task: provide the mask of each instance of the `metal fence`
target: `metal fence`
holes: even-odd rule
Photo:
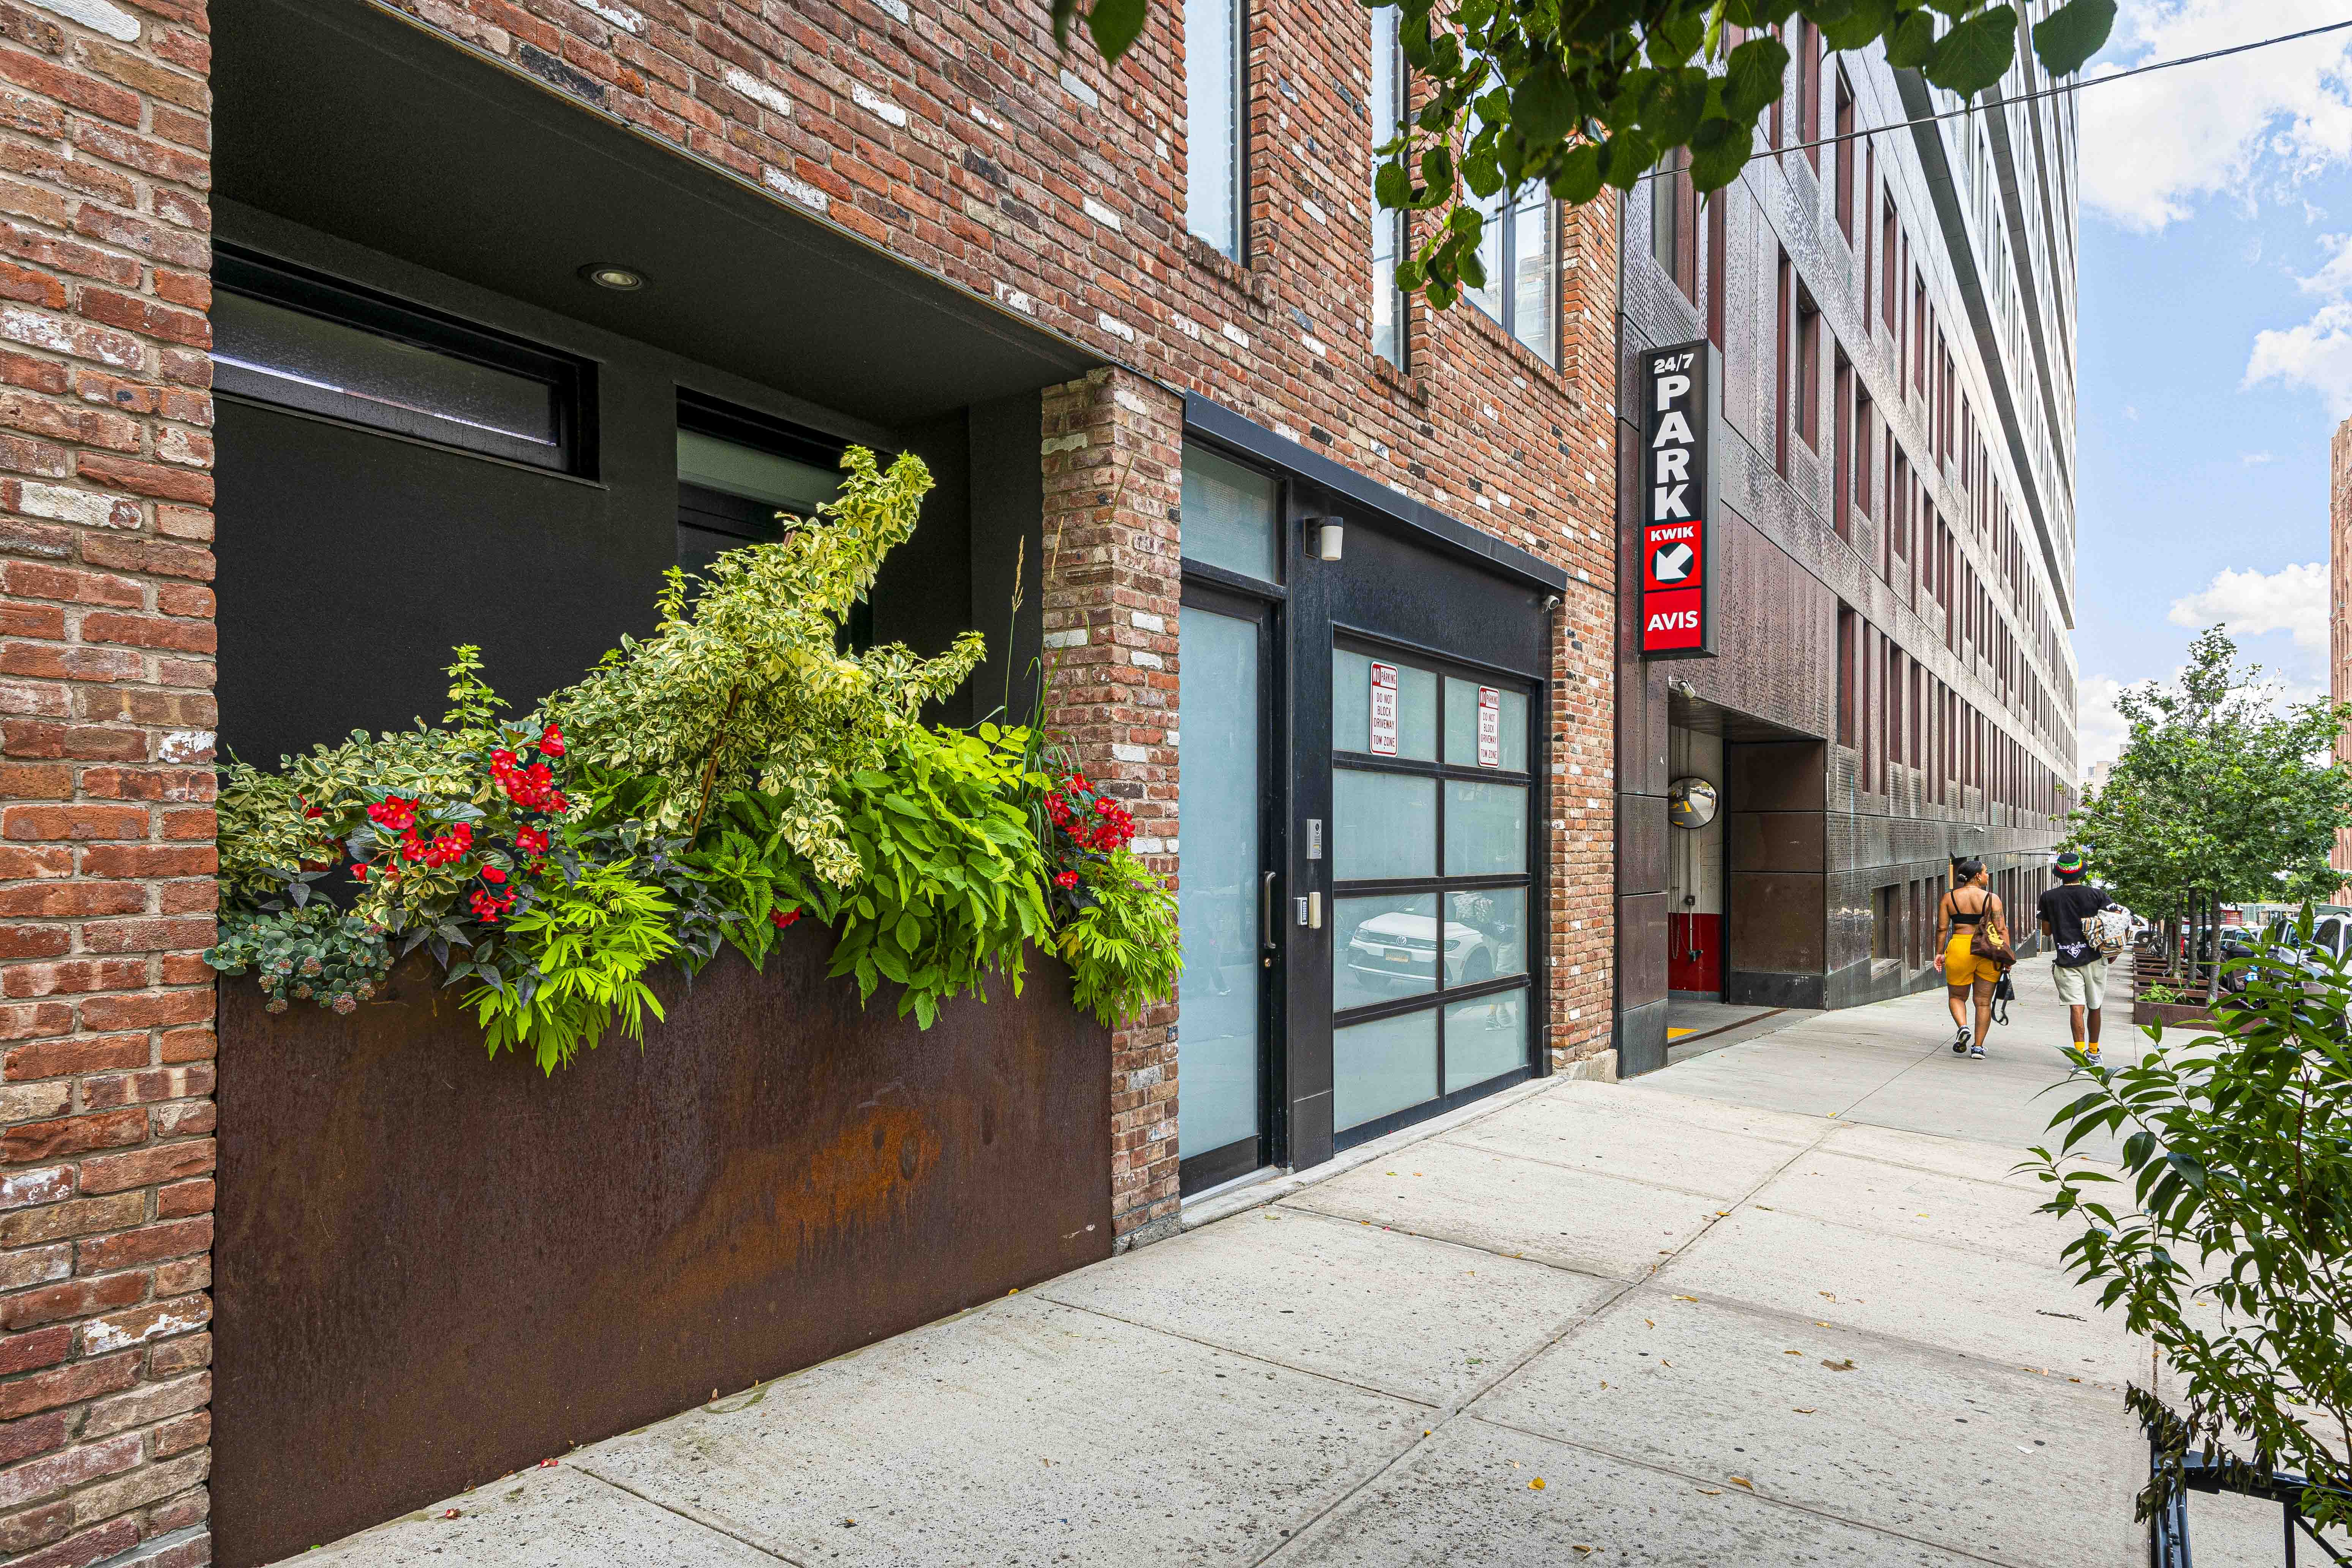
[[[2285,1472],[2263,1471],[2231,1461],[2193,1453],[2170,1455],[2158,1436],[2151,1436],[2151,1476],[2162,1484],[2168,1466],[2177,1468],[2177,1483],[2164,1487],[2162,1503],[2150,1522],[2150,1568],[2191,1568],[2189,1495],[2192,1491],[2216,1495],[2227,1492],[2275,1502],[2281,1510],[2282,1563],[2288,1568],[2299,1568],[2303,1562],[2352,1566],[2352,1559],[2312,1530],[2304,1502],[2312,1487],[2306,1478]],[[2316,1555],[2298,1556],[2305,1542],[2318,1550]],[[2323,1488],[2322,1491],[2352,1500],[2352,1495]]]

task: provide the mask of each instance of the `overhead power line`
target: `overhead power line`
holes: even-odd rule
[[[2028,103],[2042,99],[2075,92],[2086,88],[2327,34],[2352,27],[2352,19],[2169,60],[2158,61],[2092,78],[2083,78],[2035,91],[1990,101],[1972,102],[1953,110],[1780,147],[1767,147],[1759,151],[1766,153],[1781,153],[1838,143],[1963,116]],[[1640,176],[1643,180],[1669,171],[1654,169]]]

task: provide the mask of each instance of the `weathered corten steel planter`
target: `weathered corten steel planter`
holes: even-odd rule
[[[644,1050],[614,1039],[548,1080],[525,1059],[487,1059],[478,1033],[420,958],[395,973],[394,994],[343,1019],[310,1006],[272,1017],[247,979],[221,986],[214,1497],[216,1561],[232,1568],[269,1562],[550,1457],[1106,1257],[1111,1249],[1108,1032],[1071,1005],[1066,971],[1038,960],[1022,995],[954,1004],[928,1033],[894,1016],[892,990],[861,1011],[853,983],[825,977],[831,936],[809,922],[784,936],[762,974],[727,953],[688,989],[673,971],[661,987],[669,1020],[648,1027]]]

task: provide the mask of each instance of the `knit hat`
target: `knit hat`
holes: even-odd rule
[[[2084,868],[2084,858],[2081,851],[2072,848],[2060,851],[2054,861],[2054,868],[2062,876],[2073,876],[2081,874]]]

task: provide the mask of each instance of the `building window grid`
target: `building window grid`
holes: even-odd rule
[[[1432,990],[1333,1011],[1335,1029],[1404,1014],[1433,1012],[1439,1023],[1436,1081],[1444,1093],[1446,1010],[1450,1005],[1522,993],[1532,1002],[1536,950],[1531,938],[1543,925],[1534,889],[1540,797],[1534,773],[1446,761],[1446,702],[1449,679],[1494,683],[1494,675],[1455,668],[1415,655],[1415,667],[1437,670],[1434,726],[1439,748],[1435,760],[1421,760],[1337,751],[1332,753],[1334,770],[1406,775],[1433,781],[1434,873],[1424,876],[1333,881],[1330,899],[1428,896],[1437,900],[1437,928],[1441,940],[1457,895],[1485,892],[1518,892],[1524,901],[1520,961],[1517,972],[1468,982],[1450,980],[1441,951],[1433,970]],[[1454,874],[1446,870],[1448,783],[1498,784],[1524,789],[1529,839],[1518,873],[1479,875]],[[1531,721],[1540,717],[1540,692],[1507,682],[1505,689],[1526,693]]]

